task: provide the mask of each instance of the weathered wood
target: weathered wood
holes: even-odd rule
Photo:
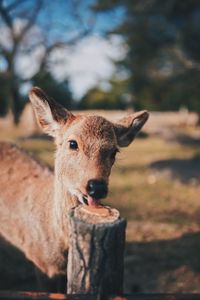
[[[7,291],[3,292],[0,292],[0,300],[33,300],[31,299],[40,300],[92,300],[99,300],[99,297],[94,295],[69,295],[48,293],[26,292],[12,292]],[[200,294],[136,294],[132,295],[128,295],[112,297],[109,297],[105,300],[199,300],[200,298]]]
[[[67,294],[82,294],[111,295],[122,294],[123,290],[123,262],[125,238],[125,233],[126,221],[120,218],[119,213],[116,209],[112,209],[108,207],[94,208],[84,206],[80,206],[70,210],[69,225],[70,238],[68,258],[67,277],[68,277],[67,290]]]
[[[29,292],[11,291],[2,291],[4,292],[0,292],[0,300],[44,300],[98,300],[92,296],[84,295],[69,295],[57,293],[49,293],[33,292]]]

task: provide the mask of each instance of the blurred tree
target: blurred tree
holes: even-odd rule
[[[124,95],[125,85],[126,87],[127,81],[125,80],[118,80],[114,78],[112,79],[111,79],[108,86],[104,89],[100,87],[95,87],[89,90],[83,97],[80,101],[78,105],[79,110],[80,109],[109,109],[107,110],[116,109],[123,109],[128,108],[131,100],[128,95]]]
[[[66,80],[62,82],[57,82],[51,74],[50,72],[44,70],[43,72],[38,73],[32,78],[32,82],[34,86],[40,86],[44,91],[58,102],[68,109],[72,109],[73,107],[73,102],[72,95],[70,91],[68,81]]]
[[[120,6],[125,10],[125,16],[120,26],[108,34],[116,33],[123,35],[125,43],[128,47],[127,56],[121,63],[121,67],[125,68],[130,72],[129,85],[129,91],[133,93],[137,99],[136,104],[137,108],[145,107],[151,109],[177,109],[184,105],[193,110],[200,112],[200,104],[198,99],[200,98],[200,91],[198,84],[200,77],[200,4],[199,0],[170,0],[166,1],[156,0],[98,0],[92,8],[98,13],[103,13]]]
[[[8,101],[7,101],[9,93],[8,81],[6,79],[7,74],[5,72],[1,72],[3,73],[0,73],[0,88],[0,115],[1,117],[5,116],[8,111]]]
[[[5,113],[10,109],[13,113],[15,123],[18,123],[21,110],[24,102],[20,94],[20,87],[22,83],[29,81],[34,74],[50,70],[52,65],[51,56],[56,49],[63,49],[67,46],[74,44],[91,31],[91,24],[90,15],[82,16],[83,4],[75,0],[70,1],[60,0],[59,6],[57,2],[45,0],[0,0],[0,67],[3,66],[0,70],[1,74],[1,80],[5,81],[8,88],[5,89],[7,103],[5,103],[5,97],[1,102],[1,111]],[[26,61],[34,59],[31,70],[22,71],[26,68]]]

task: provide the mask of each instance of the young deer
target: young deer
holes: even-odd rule
[[[88,205],[98,205],[99,201],[107,196],[108,188],[108,179],[119,147],[126,147],[133,141],[137,133],[148,119],[148,113],[144,111],[137,112],[126,117],[114,124],[99,116],[76,116],[51,99],[38,87],[34,87],[29,94],[39,125],[46,133],[54,137],[57,148],[55,156],[55,174],[46,167],[40,164],[19,148],[5,142],[0,142],[0,234],[8,241],[25,253],[26,257],[30,260],[44,273],[51,277],[66,273],[66,256],[68,245],[67,215],[70,208],[82,203]]]

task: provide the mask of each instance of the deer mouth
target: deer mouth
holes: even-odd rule
[[[100,205],[100,199],[96,199],[88,195],[83,195],[82,197],[83,203],[90,206],[94,206],[96,207]]]
[[[73,195],[76,196],[77,200],[82,204],[95,207],[101,206],[101,199],[97,199],[86,194],[81,193],[83,192],[77,191],[73,191]]]

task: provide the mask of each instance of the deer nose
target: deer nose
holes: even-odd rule
[[[101,199],[106,197],[108,192],[107,183],[105,181],[101,180],[89,180],[87,186],[87,191],[90,196],[96,199]]]

